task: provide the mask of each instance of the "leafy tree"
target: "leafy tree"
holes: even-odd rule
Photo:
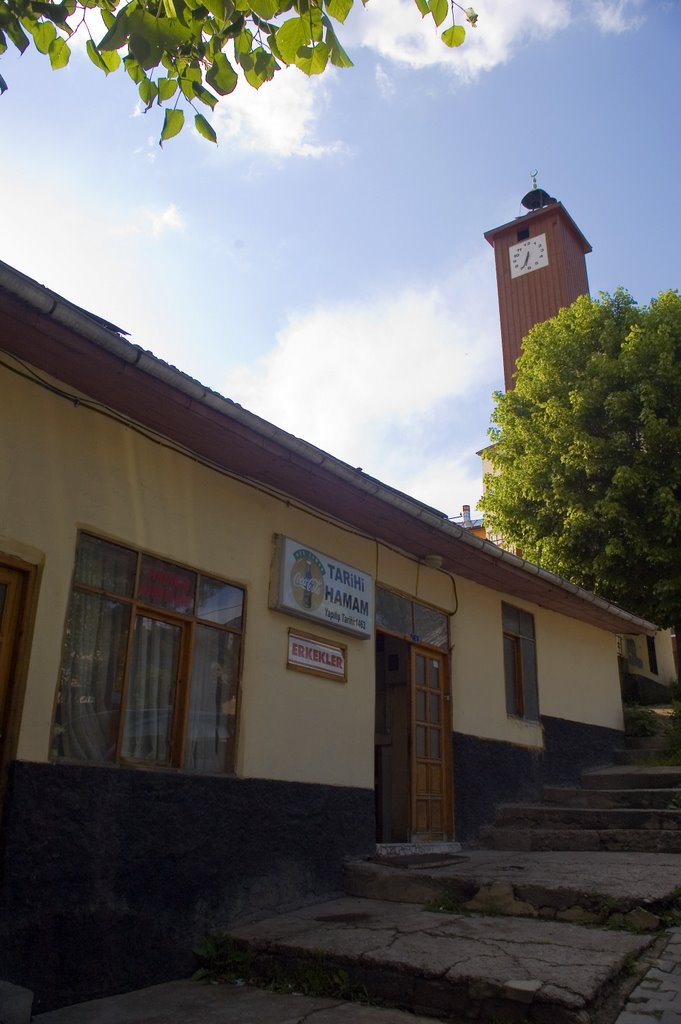
[[[124,0],[0,0],[0,54],[5,53],[9,40],[22,54],[31,44],[49,59],[53,69],[65,67],[71,55],[67,40],[79,27],[87,33],[87,52],[94,65],[106,74],[123,67],[136,86],[145,109],[166,104],[160,143],[178,134],[184,126],[186,104],[194,110],[196,130],[206,139],[216,142],[215,132],[196,104],[214,108],[219,98],[232,92],[239,82],[238,66],[244,79],[256,90],[284,65],[294,65],[310,76],[322,73],[330,63],[341,68],[353,66],[336,34],[334,23],[344,23],[355,0]],[[474,27],[478,16],[471,7],[465,9],[453,0],[413,0],[423,18],[430,14],[438,27],[451,15],[452,24],[440,33],[446,46],[457,47],[465,40],[465,28],[455,22],[456,7]],[[100,14],[107,32],[96,43],[88,25],[88,16],[94,11]],[[8,87],[0,75],[0,94]]]
[[[598,302],[584,296],[551,320],[534,327],[525,340],[513,390],[497,395],[490,436],[497,445],[489,452],[495,472],[485,477],[487,492],[482,502],[488,529],[521,549],[525,557],[665,626],[681,626],[681,297],[674,290],[663,293],[641,309],[625,291],[618,291],[614,296],[602,295]]]

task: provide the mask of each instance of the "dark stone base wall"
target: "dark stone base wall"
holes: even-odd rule
[[[578,785],[581,770],[611,763],[613,749],[623,746],[623,734],[617,730],[543,716],[541,720],[544,731],[544,750],[532,750],[509,743],[483,739],[455,732],[453,736],[453,755],[455,834],[457,841],[475,843],[482,825],[493,824],[495,807],[507,803],[539,801],[543,785]]]
[[[35,992],[34,1012],[185,976],[193,970],[192,948],[207,931],[341,891],[343,858],[371,853],[375,844],[374,796],[371,790],[246,779],[203,777],[115,768],[15,762],[11,770],[0,840],[0,978],[28,987]]]

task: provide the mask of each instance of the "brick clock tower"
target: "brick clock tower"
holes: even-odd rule
[[[487,231],[484,236],[494,249],[495,257],[505,384],[506,391],[512,388],[516,362],[520,354],[522,340],[534,325],[554,316],[581,295],[589,293],[585,257],[592,250],[590,245],[563,205],[536,185],[537,178],[533,176],[533,188],[522,198],[522,204],[528,212],[501,226]]]

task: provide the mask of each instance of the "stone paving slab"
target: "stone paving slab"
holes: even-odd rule
[[[433,1024],[433,1020],[408,1013],[335,1000],[274,993],[246,986],[223,985],[219,986],[202,985],[186,980],[172,982],[121,995],[84,1003],[41,1014],[33,1018],[33,1024]]]
[[[459,893],[462,899],[469,899],[483,886],[506,883],[511,886],[516,899],[531,903],[533,907],[552,906],[559,909],[575,905],[585,905],[585,897],[592,901],[604,898],[618,907],[662,907],[670,904],[681,881],[681,853],[658,854],[622,852],[532,852],[485,850],[467,850],[452,857],[446,865],[396,867],[394,862],[383,865],[373,861],[354,862],[347,866],[347,891],[359,896],[423,903],[445,889]]]
[[[658,959],[652,961],[650,968],[637,986],[632,991],[624,1008],[616,1019],[616,1024],[681,1024],[681,927],[669,929],[667,947],[662,951]]]
[[[323,956],[329,965],[343,968],[354,983],[364,985],[371,995],[415,1011],[497,1019],[520,1019],[550,1024],[588,1024],[629,960],[637,958],[650,943],[652,937],[546,921],[429,912],[410,904],[346,897],[231,930],[230,935],[251,945],[266,962],[282,961],[286,967],[304,962],[306,958]]]

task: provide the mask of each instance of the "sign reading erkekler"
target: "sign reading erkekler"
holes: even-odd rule
[[[374,613],[373,584],[369,575],[303,543],[277,534],[275,541],[277,569],[273,581],[274,585],[271,603],[276,609],[318,622],[352,635],[368,638],[372,635]]]

